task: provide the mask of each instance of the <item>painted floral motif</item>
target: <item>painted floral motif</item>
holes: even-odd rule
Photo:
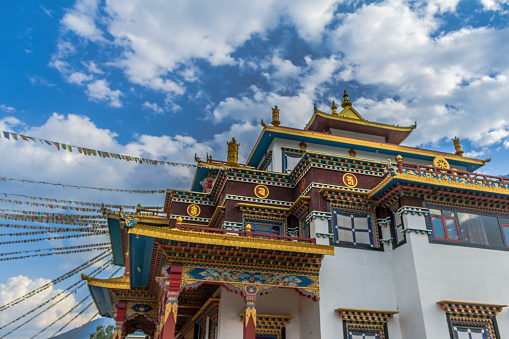
[[[289,287],[305,287],[310,285],[314,282],[307,277],[287,274],[280,274],[268,272],[255,272],[230,270],[194,268],[187,273],[194,279],[221,282],[233,282],[253,284],[261,284],[282,286]]]

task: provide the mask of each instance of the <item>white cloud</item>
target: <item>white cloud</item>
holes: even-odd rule
[[[74,295],[70,295],[62,301],[44,312],[44,316],[39,316],[29,323],[12,333],[8,338],[18,339],[31,337],[57,319],[71,309],[78,302]],[[0,284],[0,304],[4,305],[13,300],[41,286],[50,282],[48,279],[38,278],[33,280],[26,276],[20,275],[14,277],[10,277],[5,284]],[[3,325],[17,318],[52,297],[63,291],[52,286],[47,289],[27,299],[21,303],[10,308],[9,311],[0,312],[0,324]],[[73,318],[83,308],[79,308],[72,312],[43,333],[41,335],[51,335],[62,326]],[[74,326],[78,326],[88,321],[95,311],[91,307],[70,324]],[[37,314],[38,310],[27,317],[3,330],[4,334],[13,329],[22,322]],[[87,305],[92,299],[88,299],[83,305]],[[60,300],[65,294],[59,297],[55,300]]]
[[[147,109],[149,109],[153,110],[156,114],[160,114],[164,113],[165,110],[156,103],[150,103],[147,101],[148,102],[144,102],[142,106]]]
[[[84,83],[82,82],[87,82],[93,79],[93,76],[84,74],[85,73],[77,72],[73,72],[67,77],[67,81],[74,84],[81,85]]]
[[[509,2],[506,0],[481,0],[481,4],[483,5],[483,9],[486,11],[501,11],[502,9],[502,5],[507,5]]]
[[[381,119],[383,123],[418,121],[418,128],[407,141],[411,144],[416,145],[450,138],[456,135],[482,144],[499,142],[508,129],[498,124],[507,116],[504,107],[509,106],[509,99],[505,94],[509,89],[509,60],[503,56],[509,53],[507,43],[508,29],[478,28],[464,28],[445,34],[437,34],[442,21],[435,13],[442,11],[455,11],[456,1],[435,3],[434,7],[410,8],[407,2],[390,0],[384,2],[365,5],[353,13],[342,15],[342,24],[330,35],[330,42],[336,52],[345,54],[345,66],[339,74],[344,81],[356,80],[362,85],[376,86],[376,92],[399,98],[392,103],[382,99],[377,106],[388,105],[386,113],[382,113],[374,104],[370,104],[364,115],[369,120]],[[359,104],[367,104],[362,98],[350,98],[360,100]]]
[[[110,106],[118,108],[122,107],[122,103],[119,98],[124,94],[119,90],[111,90],[107,81],[103,79],[100,80],[97,80],[91,83],[87,84],[87,91],[86,91],[90,98],[95,100],[102,101],[107,101]]]
[[[0,105],[0,110],[1,110],[7,113],[15,113],[16,111],[16,109],[15,108],[10,106],[5,106],[7,105],[4,104]]]
[[[102,33],[95,24],[95,19],[97,15],[98,5],[96,0],[79,0],[74,9],[65,14],[61,21],[64,27],[74,32],[81,37],[94,41],[103,40]]]

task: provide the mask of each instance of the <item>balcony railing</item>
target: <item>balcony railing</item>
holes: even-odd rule
[[[466,184],[478,185],[487,187],[507,189],[509,185],[509,178],[486,175],[452,169],[447,169],[424,165],[412,164],[414,163],[398,162],[397,169],[398,173],[418,176],[426,178],[456,182]]]
[[[272,240],[289,241],[311,243],[316,244],[316,239],[305,238],[289,236],[261,232],[245,231],[240,231],[227,229],[204,227],[181,224],[177,223],[174,228],[181,230],[186,230],[190,231],[217,234],[232,235],[246,237],[268,239]]]

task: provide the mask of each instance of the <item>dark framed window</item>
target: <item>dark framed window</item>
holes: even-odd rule
[[[406,240],[405,234],[403,233],[404,227],[403,219],[401,215],[395,212],[392,216],[392,225],[391,230],[392,236],[394,240],[393,247],[395,248],[404,243]]]
[[[361,332],[355,331],[357,332],[349,332],[348,335],[348,339],[363,339],[368,338],[375,339],[379,339],[381,338],[379,334],[375,333]]]
[[[333,224],[334,244],[347,244],[368,247],[373,247],[372,217],[368,214],[356,214],[341,212],[334,209],[332,221]]]
[[[244,223],[245,225],[243,226],[247,226],[247,224],[251,224],[251,231],[253,232],[262,233],[266,233],[270,234],[279,235],[283,234],[283,229],[284,225],[283,223],[273,222],[258,220],[246,219]]]
[[[448,241],[459,243],[501,248],[508,247],[509,241],[509,218],[505,218],[494,216],[435,208],[429,208],[431,224],[433,233],[433,239]]]
[[[304,151],[300,150],[295,150],[291,149],[283,148],[282,153],[283,151],[283,168],[282,172],[285,173],[291,173],[304,154]]]
[[[443,240],[461,242],[460,233],[456,216],[454,211],[441,210],[435,209],[430,209],[430,214],[432,225],[434,238],[439,240]]]
[[[486,339],[486,336],[484,328],[474,327],[462,327],[458,326],[453,328],[453,333],[455,337],[455,339]]]

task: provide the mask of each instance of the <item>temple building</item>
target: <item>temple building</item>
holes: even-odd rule
[[[345,91],[340,109],[333,101],[330,114],[316,109],[303,130],[281,126],[277,105],[272,111],[272,123],[261,122],[261,133],[244,165],[238,162],[238,143],[233,139],[229,142],[226,162],[209,158],[198,163],[190,191],[167,189],[164,209],[154,211],[139,208],[135,214],[106,210],[115,265],[125,266],[125,276],[109,279],[85,277],[100,314],[116,320],[115,338],[123,338],[138,330],[153,338],[205,339],[258,338],[289,339],[323,338],[328,339],[498,339],[509,336],[509,290],[506,285],[509,280],[509,179],[476,173],[488,161],[464,157],[459,139],[454,139],[455,154],[400,145],[417,126],[404,127],[367,121],[353,107]]]

